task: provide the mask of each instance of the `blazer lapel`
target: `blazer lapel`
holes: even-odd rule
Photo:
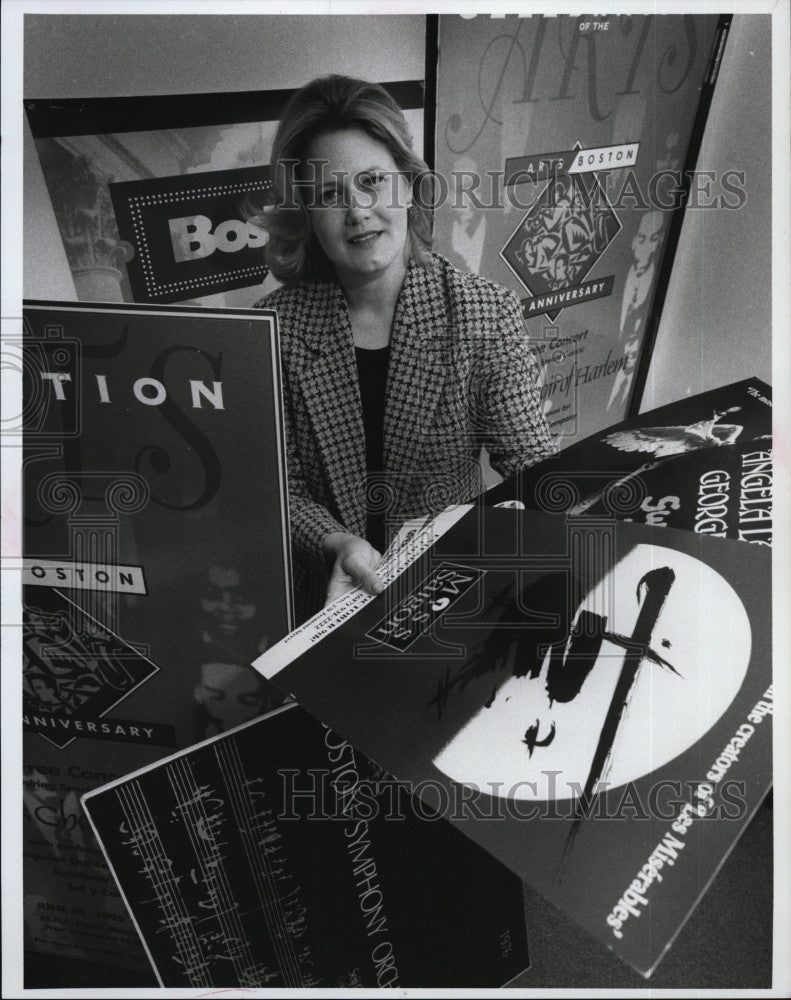
[[[384,449],[385,465],[388,472],[408,475],[416,471],[427,432],[443,389],[449,359],[450,343],[444,332],[449,314],[442,284],[433,273],[411,260],[396,310],[391,339],[391,353],[388,373],[384,427]]]
[[[323,323],[319,321],[305,334],[306,358],[299,377],[302,392],[331,492],[343,522],[350,532],[364,536],[366,526],[364,501],[365,467],[365,444],[358,376],[350,321],[342,290],[335,284],[320,285],[321,292],[327,296],[326,308],[323,302],[315,313],[326,316]]]

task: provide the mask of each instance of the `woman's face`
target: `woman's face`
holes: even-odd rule
[[[309,217],[318,242],[333,265],[342,285],[359,284],[392,271],[403,272],[406,266],[407,210],[412,201],[409,181],[398,169],[387,147],[360,129],[349,129],[320,135],[309,147],[307,178],[315,180],[314,198],[309,198]],[[315,173],[310,164],[315,163]]]

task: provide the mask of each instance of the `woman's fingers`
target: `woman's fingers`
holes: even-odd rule
[[[350,535],[338,560],[342,565],[343,570],[350,576],[356,586],[359,586],[371,595],[376,595],[384,589],[384,585],[374,570],[382,556],[365,539]]]
[[[374,597],[384,590],[384,583],[375,571],[375,567],[381,558],[380,554],[364,539],[347,534],[336,548],[337,554],[330,577],[327,593],[327,604],[355,587],[359,587]]]
[[[330,576],[326,595],[325,606],[355,587],[354,579],[344,571],[337,561]]]
[[[370,595],[375,596],[380,593],[385,589],[384,584],[376,572],[371,568],[365,568],[361,570],[358,579],[358,585]]]

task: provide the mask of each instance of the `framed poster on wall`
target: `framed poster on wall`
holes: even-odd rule
[[[435,165],[449,186],[436,211],[436,239],[455,263],[513,289],[521,299],[525,326],[546,369],[542,393],[545,415],[561,448],[627,416],[643,354],[649,352],[654,320],[661,307],[663,273],[671,264],[683,206],[739,208],[744,199],[743,180],[734,172],[701,190],[690,179],[728,23],[714,15],[620,15],[610,16],[440,17]]]

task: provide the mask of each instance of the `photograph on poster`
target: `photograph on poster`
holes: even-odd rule
[[[788,922],[787,765],[776,747],[789,726],[782,593],[788,582],[788,387],[778,375],[788,356],[788,256],[778,251],[788,219],[787,170],[788,5],[688,4],[514,11],[400,4],[373,13],[355,0],[285,12],[255,2],[74,4],[13,0],[3,5],[2,572],[4,711],[3,812],[3,991],[329,988],[697,989],[782,993],[791,981],[782,935]]]

